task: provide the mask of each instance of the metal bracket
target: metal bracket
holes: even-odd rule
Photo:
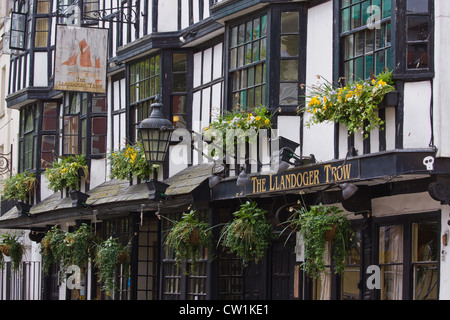
[[[87,24],[90,22],[107,22],[131,24],[136,26],[139,21],[139,16],[136,9],[137,8],[136,1],[133,5],[131,0],[122,6],[120,7],[106,8],[102,9],[85,11],[79,6],[83,4],[79,0],[73,0],[71,4],[59,9],[58,11],[52,14],[52,16],[65,19],[64,23],[76,26],[80,26],[83,24]]]
[[[0,175],[7,173],[12,174],[12,147],[11,145],[11,150],[9,153],[5,154],[0,154]]]

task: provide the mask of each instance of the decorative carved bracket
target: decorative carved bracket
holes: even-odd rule
[[[430,195],[434,200],[442,202],[440,203],[450,205],[450,176],[446,175],[436,175],[434,181],[430,183],[428,187],[428,191]]]

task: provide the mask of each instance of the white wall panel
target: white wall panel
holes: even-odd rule
[[[178,0],[165,0],[158,2],[158,29],[157,27],[158,32],[162,32],[177,31],[178,27]]]
[[[194,54],[193,61],[194,65],[193,66],[193,84],[194,88],[200,86],[202,83],[202,76],[201,78],[202,72],[202,52],[199,52]]]
[[[223,63],[223,44],[221,43],[217,45],[216,45],[213,50],[214,54],[213,59],[213,80],[217,79],[221,77],[222,77]]]
[[[333,40],[332,34],[333,26],[333,13],[332,0],[323,4],[308,9],[307,41],[307,53],[306,82],[308,86],[324,80],[317,79],[317,75],[324,77],[328,80],[332,80],[332,70],[333,52],[332,48]],[[334,158],[334,125],[329,123],[324,123],[311,126],[310,128],[306,127],[303,130],[303,154],[314,154],[316,158],[325,161]],[[345,140],[344,150],[347,148],[347,140]]]
[[[212,64],[211,66],[212,58],[212,48],[208,48],[210,49],[205,50],[203,54],[203,79],[202,84],[207,83],[211,81],[212,73]]]
[[[48,56],[46,52],[38,52],[40,53],[35,53],[34,58],[35,59],[34,64],[34,68],[33,72],[34,76],[34,86],[48,86]]]
[[[403,136],[403,144],[404,148],[419,148],[428,147],[430,141],[431,135],[430,108],[431,90],[430,81],[421,81],[419,82],[411,82],[405,83],[404,94],[404,113]]]

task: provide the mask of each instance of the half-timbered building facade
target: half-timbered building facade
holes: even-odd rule
[[[54,276],[42,276],[42,299],[241,299],[245,300],[308,299],[447,299],[450,284],[447,245],[450,196],[450,154],[447,97],[447,50],[450,6],[446,0],[222,0],[15,0],[11,28],[11,51],[7,107],[20,112],[18,136],[13,157],[17,172],[31,171],[36,173],[38,186],[31,198],[30,214],[20,215],[16,208],[2,208],[0,228],[21,229],[43,234],[54,224],[71,231],[83,222],[91,223],[101,237],[117,236],[131,245],[130,273],[117,270],[118,291],[111,296],[104,295],[93,264],[83,277],[83,289],[69,289]],[[276,234],[264,259],[243,269],[237,257],[218,248],[213,260],[211,252],[204,251],[194,273],[186,273],[176,265],[173,255],[164,245],[164,236],[171,223],[192,207],[213,227],[232,220],[234,210],[247,199],[252,199],[267,211]],[[301,269],[302,255],[296,237],[287,237],[280,224],[288,209],[300,201],[312,206],[319,203],[336,205],[347,213],[358,236],[359,245],[352,249],[344,275],[334,275],[331,260],[326,271],[319,279],[308,279]],[[282,173],[270,168],[271,147],[264,138],[246,147],[245,161],[227,162],[224,179],[211,189],[208,182],[218,163],[205,155],[203,141],[196,139],[221,114],[239,107],[244,109],[265,105],[271,113],[272,137],[283,137],[295,142],[295,155],[310,161],[297,163]],[[307,126],[310,115],[298,112],[305,103],[306,88],[327,79],[335,83],[369,78],[386,70],[392,70],[395,91],[377,112],[383,123],[382,128],[370,131],[367,137],[359,133],[349,133],[345,125],[328,122]],[[137,125],[151,114],[151,104],[162,102],[164,115],[176,128],[165,161],[160,167],[156,178],[167,185],[163,197],[150,197],[146,183],[134,177],[124,181],[110,178],[110,154],[137,140]],[[103,92],[55,89],[58,26],[107,30],[106,79]],[[43,173],[52,162],[67,155],[85,155],[90,175],[82,179],[80,191],[90,196],[83,205],[72,201],[67,193],[51,191]],[[370,266],[379,266],[380,287],[369,286]],[[357,186],[357,193],[348,199],[342,197],[343,182]],[[244,187],[235,184],[242,167],[252,177]],[[255,162],[249,161],[249,154],[257,154]]]

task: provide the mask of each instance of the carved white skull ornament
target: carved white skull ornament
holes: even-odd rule
[[[423,163],[426,167],[426,169],[430,171],[433,170],[434,166],[434,158],[432,156],[428,156],[423,159]]]

